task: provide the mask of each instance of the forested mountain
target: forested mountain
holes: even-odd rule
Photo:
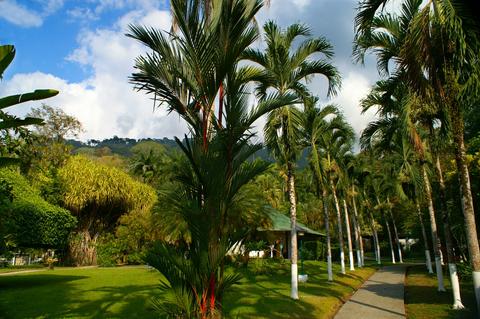
[[[102,140],[91,139],[86,142],[70,139],[66,142],[73,147],[73,153],[99,153],[110,154],[108,153],[116,154],[127,157],[131,157],[132,155],[131,148],[143,141],[154,141],[166,147],[169,151],[179,150],[177,143],[172,139],[166,137],[162,138],[148,138],[136,139],[113,136],[114,137]],[[259,158],[265,161],[273,163],[274,160],[267,148],[262,148],[253,155],[252,159]],[[307,157],[308,152],[304,150],[297,163],[298,168],[305,168],[307,164]]]

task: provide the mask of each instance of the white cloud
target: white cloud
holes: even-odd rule
[[[43,15],[46,16],[50,15],[56,12],[63,7],[64,3],[64,0],[48,0],[46,1],[44,0],[39,2],[44,5],[43,10]]]
[[[60,9],[64,5],[64,0],[51,0],[41,1],[42,8],[42,12],[38,12],[33,10],[28,9],[27,7],[18,3],[14,0],[0,0],[0,18],[2,18],[13,24],[17,25],[21,27],[38,27],[43,24],[44,18],[54,13]]]
[[[82,122],[86,131],[81,137],[82,139],[99,138],[107,138],[115,135],[135,138],[146,137],[159,137],[181,135],[187,131],[185,125],[174,115],[167,116],[165,110],[152,110],[153,104],[152,100],[142,92],[136,92],[128,81],[128,77],[133,71],[134,58],[145,52],[145,48],[136,41],[125,36],[127,25],[131,23],[147,23],[167,30],[170,26],[170,19],[169,12],[154,10],[147,12],[133,11],[122,17],[112,28],[84,31],[79,36],[79,47],[69,56],[69,60],[81,64],[92,71],[92,76],[80,83],[70,83],[53,75],[36,72],[28,74],[18,74],[3,83],[0,87],[0,96],[30,91],[39,88],[54,88],[60,91],[59,96],[43,101],[50,105],[60,107],[66,112],[75,116]],[[8,111],[22,116],[33,106],[38,106],[42,102],[38,101],[19,106],[13,107]]]
[[[43,22],[43,18],[39,13],[29,10],[23,6],[17,3],[13,0],[5,0],[0,2],[0,17],[4,19],[13,24],[23,27],[37,27],[41,26]]]
[[[75,7],[75,8],[68,10],[67,9],[67,14],[70,18],[85,21],[91,21],[99,19],[99,16],[91,9],[87,7]]]
[[[344,77],[342,89],[338,95],[331,102],[340,106],[344,114],[356,132],[357,138],[360,136],[361,132],[366,126],[375,116],[375,110],[370,110],[362,115],[361,113],[360,102],[369,92],[371,84],[367,78],[355,72],[351,72]]]

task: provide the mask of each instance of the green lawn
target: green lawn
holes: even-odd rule
[[[473,290],[473,284],[470,282],[461,283],[461,288],[462,302],[468,309],[461,311],[451,309],[452,297],[448,273],[444,273],[444,281],[447,291],[442,293],[436,291],[436,275],[429,275],[424,266],[415,266],[408,269],[406,282],[405,305],[408,319],[421,319],[470,318],[477,318],[473,309],[475,309],[475,300]]]
[[[158,295],[157,284],[161,277],[158,272],[148,270],[144,267],[64,269],[58,267],[54,270],[0,277],[0,318],[153,318],[157,317],[150,307],[150,297]],[[335,283],[327,283],[326,278],[325,264],[317,262],[306,262],[306,270],[310,277],[309,283],[300,285],[300,301],[294,302],[289,298],[290,284],[288,263],[268,265],[260,269],[253,267],[240,270],[245,275],[241,285],[236,286],[225,298],[225,310],[230,318],[328,318],[333,315],[344,300],[362,283],[364,279],[374,272],[374,268],[365,268],[343,276],[337,275]]]
[[[305,284],[300,284],[299,292],[300,301],[293,301],[290,297],[290,271],[289,264],[276,265],[276,269],[262,275],[255,275],[247,271],[243,280],[243,285],[238,286],[234,291],[225,297],[225,307],[231,318],[331,318],[346,299],[376,270],[372,267],[358,269],[343,276],[338,274],[340,266],[334,266],[335,280],[332,284],[327,282],[326,263],[314,262],[305,262],[305,269],[309,276],[309,281]]]

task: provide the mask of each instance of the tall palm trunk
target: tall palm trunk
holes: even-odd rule
[[[382,215],[385,221],[387,231],[389,242],[391,253],[392,263],[394,264],[396,263],[394,249],[392,239],[391,232],[389,224],[388,219],[383,210],[380,206],[381,206],[381,203],[377,195],[377,202],[380,208],[381,212]]]
[[[443,280],[443,275],[441,259],[440,252],[441,248],[441,244],[440,240],[438,236],[436,222],[435,213],[434,209],[430,183],[426,169],[425,164],[423,164],[422,167],[425,186],[425,193],[427,197],[429,216],[430,214],[430,222],[432,238],[433,250],[434,248],[435,262],[436,270],[438,286],[438,291],[445,291]]]
[[[401,263],[403,263],[402,252],[402,248],[400,243],[397,229],[395,220],[390,206],[389,207],[388,209],[390,217],[392,221],[394,232],[395,240],[396,240],[398,255],[400,264]],[[390,204],[389,198],[387,197],[388,204]]]
[[[339,204],[336,192],[336,189],[332,178],[330,178],[330,183],[336,209],[337,218],[338,230],[338,234],[340,250],[341,273],[344,274],[346,273],[345,268],[345,263],[344,248],[342,222],[341,217],[341,213]]]
[[[346,200],[344,199],[343,198],[343,202],[345,217],[345,222],[347,234],[347,240],[349,252],[349,261],[350,269],[351,271],[355,270],[354,265],[354,260],[352,243],[350,226],[348,209]]]
[[[353,209],[354,212],[352,216],[353,230],[353,237],[355,241],[355,250],[357,254],[357,265],[358,267],[362,267],[362,256],[360,252],[360,233],[358,230],[358,223],[356,215],[356,207],[355,207]],[[353,205],[355,206],[355,201],[354,197],[352,196]]]
[[[332,259],[331,250],[331,240],[330,233],[329,218],[329,214],[327,198],[327,192],[325,188],[323,191],[323,201],[324,215],[325,225],[327,245],[327,265],[328,281],[333,281]]]
[[[477,311],[480,311],[480,251],[476,228],[475,215],[471,190],[469,172],[466,159],[466,154],[464,142],[464,132],[463,115],[460,111],[459,106],[454,105],[451,112],[453,137],[455,148],[455,155],[457,170],[459,174],[461,199],[463,212],[465,221],[465,228],[469,254],[470,256],[470,261],[473,271],[472,275],[477,305]]]
[[[417,214],[418,214],[419,219],[422,231],[422,234],[424,242],[425,250],[426,264],[429,274],[433,274],[431,259],[429,248],[428,239],[426,233],[426,231],[421,212],[420,206],[418,202],[416,201]]]
[[[440,187],[440,208],[442,216],[442,220],[444,228],[446,248],[447,252],[447,258],[450,277],[452,289],[453,299],[453,309],[463,309],[464,305],[462,304],[461,297],[459,281],[457,273],[457,269],[456,264],[454,258],[453,245],[449,223],[449,215],[448,210],[446,204],[446,197],[445,193],[446,189],[443,177],[442,167],[440,161],[438,154],[437,153],[436,160],[436,169],[439,181]]]
[[[373,234],[374,240],[374,248],[377,264],[381,264],[381,254],[379,242],[378,234],[376,230],[375,224],[375,220],[372,213],[370,211],[371,226]]]
[[[293,164],[289,162],[287,164],[287,169],[288,183],[287,188],[289,199],[290,207],[291,229],[290,235],[291,247],[291,299],[299,299],[298,292],[298,264],[297,238],[296,223],[297,225],[296,216],[296,203],[295,184],[295,180],[293,168]]]
[[[363,240],[361,234],[359,223],[355,197],[356,196],[352,195],[352,199],[354,211],[353,218],[353,225],[355,232],[355,243],[357,258],[357,263],[358,267],[363,267],[364,263],[363,256]],[[354,186],[352,186],[353,193],[354,195]]]

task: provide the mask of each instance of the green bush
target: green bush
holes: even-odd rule
[[[99,240],[97,247],[97,265],[105,267],[111,267],[116,266],[121,258],[122,253],[121,246],[120,248],[118,242],[112,234],[108,234]]]
[[[467,281],[472,280],[472,268],[470,264],[471,263],[465,262],[461,263],[457,263],[457,269],[458,275],[461,281]]]
[[[32,187],[24,177],[14,169],[10,168],[0,169],[0,182],[7,183],[11,186],[13,200],[2,214],[2,218],[5,218],[6,231],[18,247],[43,247],[62,248],[67,245],[70,233],[76,225],[76,218],[68,211],[64,209],[46,202],[40,195],[38,190]]]
[[[325,246],[323,242],[319,241],[306,241],[302,243],[302,246],[300,251],[301,255],[301,258],[305,260],[322,260],[325,256]]]

